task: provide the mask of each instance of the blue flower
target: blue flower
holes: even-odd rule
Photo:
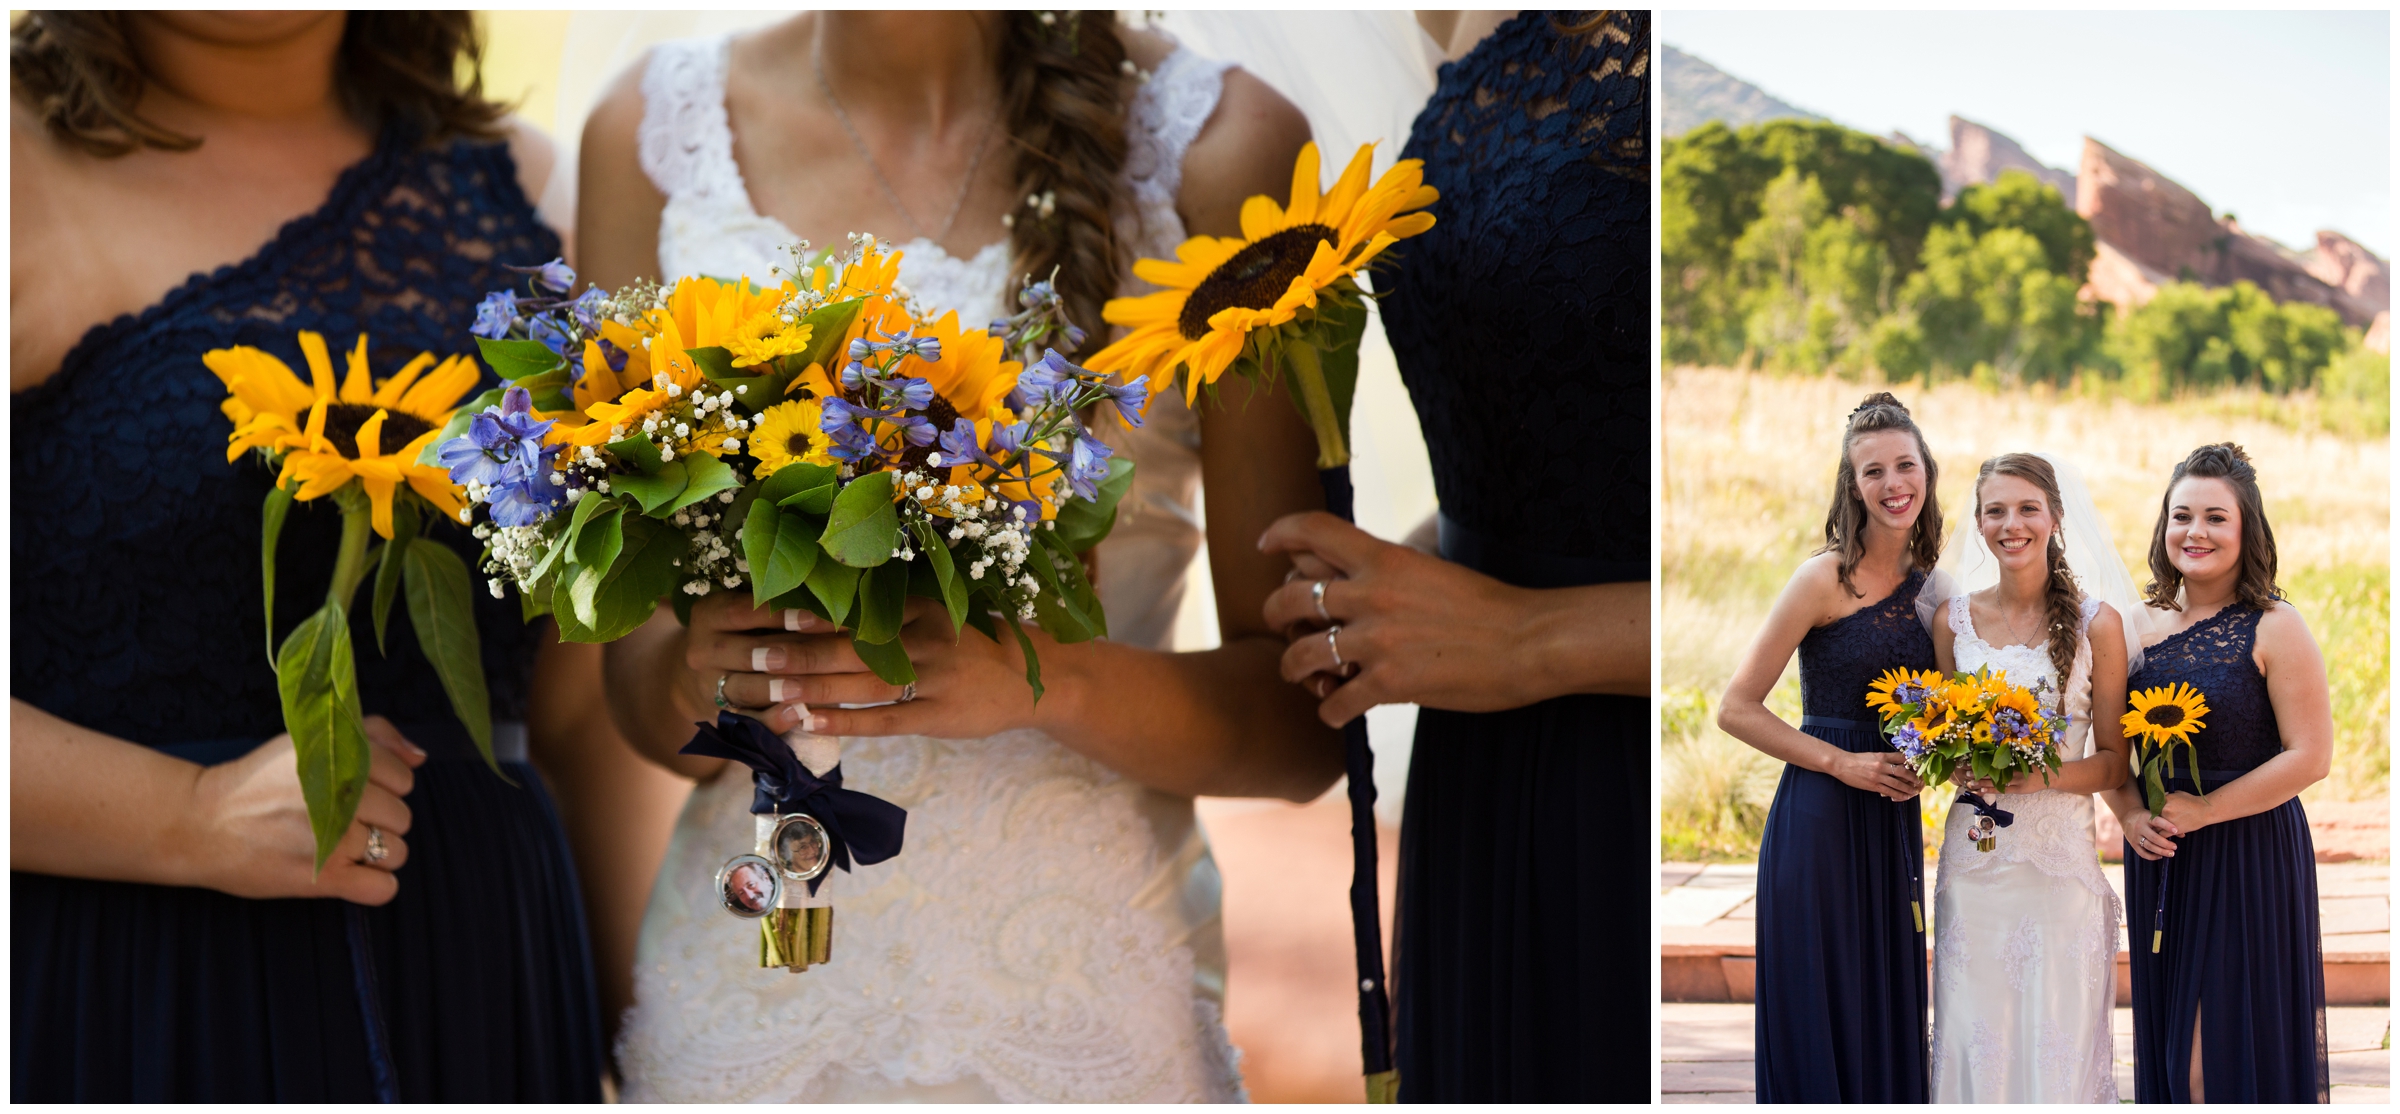
[[[895,416],[890,420],[900,429],[903,436],[910,444],[921,447],[934,443],[938,435],[937,429],[929,419],[920,414],[903,413]]]
[[[553,473],[545,466],[540,472],[529,474],[494,488],[489,505],[491,520],[497,525],[509,527],[537,525],[565,504],[565,488],[549,481]],[[543,459],[545,465],[556,450],[552,449]]]
[[[1140,428],[1144,421],[1143,412],[1150,394],[1146,374],[1120,386],[1102,382],[1099,386],[1116,406],[1120,415],[1129,426]]]
[[[565,307],[579,327],[586,332],[598,332],[600,325],[600,310],[607,300],[605,292],[596,287],[588,289]]]
[[[533,419],[529,391],[519,386],[506,389],[501,403],[475,415],[467,433],[443,443],[437,458],[450,469],[450,478],[454,483],[476,482],[494,487],[512,480],[526,461],[539,458],[546,463],[559,447],[542,445],[542,440],[555,422]]]
[[[1110,471],[1107,461],[1114,453],[1108,445],[1088,435],[1075,439],[1068,463],[1067,478],[1071,488],[1079,496],[1087,500],[1096,499],[1098,484],[1107,479]]]
[[[1054,350],[1046,349],[1043,357],[1022,370],[1009,398],[1012,408],[1022,411],[1037,408],[1050,398],[1057,397],[1072,404],[1077,373],[1082,371]]]
[[[543,312],[532,317],[528,323],[529,336],[543,344],[553,352],[562,356],[567,355],[574,342],[574,336],[554,312]]]
[[[517,295],[508,291],[496,291],[488,294],[478,305],[476,319],[469,332],[476,336],[493,340],[505,339],[518,318],[516,309]]]
[[[1921,758],[1931,748],[1915,724],[1905,724],[1891,736],[1891,741],[1895,748],[1911,759]]]
[[[939,435],[939,464],[950,466],[964,465],[972,461],[997,466],[978,442],[973,422],[965,417],[956,418],[953,428]]]
[[[560,258],[544,264],[534,270],[533,281],[536,285],[560,293],[564,293],[572,288],[576,279],[576,272]]]
[[[840,374],[841,383],[845,389],[854,390],[861,388],[869,376],[870,370],[856,358],[842,367]]]
[[[1020,292],[1019,298],[1021,305],[1029,309],[1045,308],[1058,305],[1063,301],[1055,291],[1053,284],[1047,281],[1027,284]]]
[[[907,377],[880,382],[886,391],[896,393],[908,410],[924,410],[934,398],[934,390],[925,378]]]

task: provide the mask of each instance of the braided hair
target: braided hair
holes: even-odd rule
[[[1124,245],[1117,241],[1113,218],[1120,207],[1127,146],[1125,123],[1130,68],[1114,11],[1014,11],[1004,14],[1000,61],[1003,114],[1015,150],[1016,193],[1026,199],[1008,217],[1013,261],[1020,273],[1053,281],[1073,320],[1090,333],[1085,349],[1107,343],[1100,308],[1115,293]]]

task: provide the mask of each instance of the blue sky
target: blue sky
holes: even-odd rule
[[[2178,181],[2253,231],[2305,249],[2321,227],[2340,231],[2388,258],[2392,249],[2390,177],[2390,25],[2388,12],[1706,12],[1667,10],[1657,14],[1658,38],[1796,106],[1877,135],[1896,130],[1946,147],[1951,113],[2009,134],[2038,159],[2073,174],[2086,134]]]

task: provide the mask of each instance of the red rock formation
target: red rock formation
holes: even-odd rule
[[[1948,151],[1939,153],[1937,164],[1943,183],[1943,200],[1946,204],[1968,185],[1987,184],[1996,180],[2004,170],[2021,169],[2056,189],[2069,206],[2076,205],[2077,181],[2072,175],[2040,163],[2010,137],[1954,115],[1950,119],[1951,145]]]
[[[2390,301],[2390,278],[2388,262],[2340,233],[2329,231],[2318,231],[2316,249],[2309,255],[2307,269],[2315,277],[2378,310],[2388,309]]]
[[[2389,310],[2377,314],[2362,341],[2362,346],[2367,350],[2390,355],[2390,336],[2391,316]]]

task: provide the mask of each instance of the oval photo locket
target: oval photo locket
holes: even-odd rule
[[[830,864],[830,837],[823,825],[814,817],[806,813],[791,813],[780,818],[772,835],[771,848],[783,876],[790,881],[807,882],[824,874]]]
[[[757,918],[765,915],[779,904],[783,889],[783,881],[777,868],[765,858],[754,854],[743,854],[728,860],[717,873],[716,882],[721,904],[727,911],[744,918]]]

